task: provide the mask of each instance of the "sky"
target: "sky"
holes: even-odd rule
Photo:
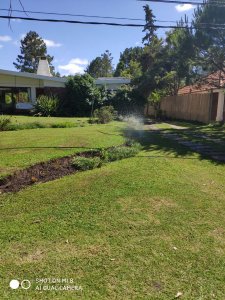
[[[141,46],[141,42],[144,35],[141,28],[133,28],[90,25],[55,23],[28,21],[11,21],[11,29],[6,19],[0,19],[0,69],[15,70],[13,63],[20,52],[20,41],[30,30],[35,31],[45,40],[49,54],[54,56],[53,64],[58,72],[62,75],[66,75],[78,73],[83,73],[88,63],[93,59],[108,50],[112,53],[114,68],[118,62],[120,54],[125,48],[130,47]],[[194,6],[187,4],[182,5],[159,3],[155,3],[133,0],[65,0],[61,1],[51,0],[21,0],[25,10],[77,14],[120,17],[136,18],[144,19],[143,5],[149,4],[157,20],[166,21],[177,21],[186,14],[190,20],[194,10]],[[62,17],[57,16],[33,14],[28,13],[28,17],[49,18],[58,18],[79,20],[86,21],[97,21],[135,23],[141,24],[145,21],[128,21],[118,20],[96,19],[66,16]],[[5,9],[9,7],[9,0],[0,0],[0,9]],[[12,0],[13,9],[17,9],[21,10],[19,0]],[[158,30],[157,32],[159,37],[163,37],[166,30]],[[13,16],[19,16],[27,17],[24,13],[13,12]],[[0,15],[6,15],[7,11],[0,11]],[[169,23],[159,23],[166,26]]]

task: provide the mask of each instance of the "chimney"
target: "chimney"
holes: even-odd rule
[[[39,62],[37,71],[37,75],[40,75],[52,77],[51,73],[50,72],[49,64],[47,58],[44,56],[39,58]]]

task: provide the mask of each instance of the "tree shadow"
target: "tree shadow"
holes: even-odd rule
[[[176,135],[179,131],[179,134],[185,134],[189,129],[178,129],[180,130],[172,129],[148,130],[143,130],[137,129],[139,130],[127,128],[123,132],[126,137],[134,140],[141,144],[143,151],[162,151],[166,154],[157,156],[154,153],[154,157],[183,158],[184,159],[189,159],[208,160],[216,164],[225,164],[225,162],[214,158],[208,154],[203,153],[193,150],[188,146],[182,145],[175,140],[166,136],[166,134],[172,134]],[[194,154],[198,154],[198,157],[192,155]],[[216,149],[211,149],[216,152]],[[225,152],[224,155],[225,159]],[[197,127],[196,130],[197,133]]]

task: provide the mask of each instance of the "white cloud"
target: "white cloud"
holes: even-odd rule
[[[12,23],[13,22],[21,23],[23,21],[19,19],[11,19]]]
[[[44,39],[44,43],[45,42],[47,47],[60,47],[63,45],[52,40]]]
[[[0,49],[3,48],[3,45],[0,45]]]
[[[12,40],[13,39],[9,36],[5,35],[6,36],[0,36],[0,41],[3,42],[8,42]]]
[[[71,59],[68,64],[64,65],[59,65],[58,67],[64,75],[70,75],[79,74],[83,74],[88,63],[88,61],[87,59],[73,58],[75,59]],[[63,71],[65,72],[62,72]]]
[[[20,44],[21,43],[17,40],[13,41],[13,43],[15,46],[19,46]]]
[[[187,11],[193,9],[194,9],[195,6],[191,4],[178,4],[180,5],[176,5],[175,7],[178,12],[182,12]]]
[[[25,33],[24,33],[20,35],[20,39],[24,39],[26,35]]]

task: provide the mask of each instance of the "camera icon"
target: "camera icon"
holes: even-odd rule
[[[30,280],[25,279],[20,282],[18,280],[14,279],[10,281],[9,285],[11,289],[18,289],[20,285],[21,287],[21,288],[26,290],[30,288],[31,287],[31,283]]]

